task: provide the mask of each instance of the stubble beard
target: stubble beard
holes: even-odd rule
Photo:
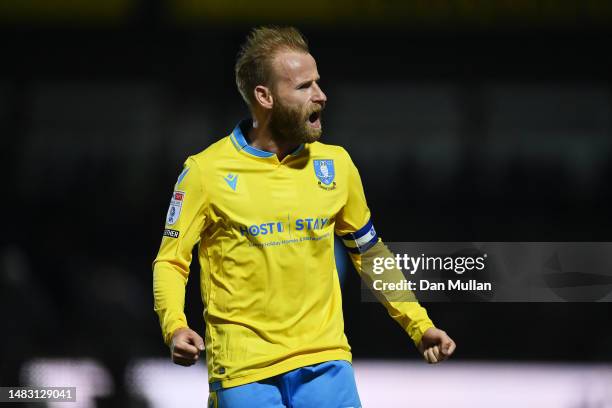
[[[322,128],[314,128],[308,125],[307,121],[311,112],[303,112],[298,109],[294,109],[290,107],[277,102],[273,107],[269,126],[271,131],[280,141],[296,143],[312,143],[320,139],[322,132]]]

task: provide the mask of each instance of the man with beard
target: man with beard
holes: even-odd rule
[[[317,142],[322,133],[321,114],[328,99],[320,87],[316,64],[302,35],[294,28],[261,27],[252,31],[239,52],[235,69],[237,87],[250,109],[253,119],[240,122],[230,134],[198,154],[188,158],[175,186],[159,253],[154,263],[154,285],[155,309],[159,316],[163,335],[175,363],[187,366],[195,363],[206,344],[211,406],[235,408],[250,407],[359,407],[349,346],[344,331],[339,280],[334,263],[334,234],[340,235],[359,271],[364,257],[384,250],[371,221],[359,175],[347,152],[342,148]],[[396,302],[382,299],[390,314],[410,336],[429,363],[445,360],[455,349],[453,341],[442,331],[434,327],[425,310],[416,302]],[[189,328],[183,311],[185,290],[193,247],[197,242],[201,269],[201,288],[206,326],[206,341]]]

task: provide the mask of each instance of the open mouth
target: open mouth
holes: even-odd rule
[[[308,121],[310,125],[314,127],[319,128],[321,127],[320,119],[321,113],[320,111],[316,111],[316,112],[311,113],[308,118]]]

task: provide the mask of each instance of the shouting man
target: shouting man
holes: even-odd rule
[[[252,31],[241,48],[235,66],[236,84],[253,117],[239,123],[229,135],[187,160],[174,188],[161,246],[154,264],[154,297],[165,342],[170,346],[173,362],[186,366],[194,364],[205,347],[210,387],[209,406],[225,408],[262,407],[360,407],[351,361],[351,352],[344,331],[340,286],[334,260],[334,233],[340,236],[360,273],[364,256],[386,249],[375,232],[357,169],[343,148],[317,142],[322,134],[322,113],[328,99],[320,86],[316,63],[303,36],[294,28],[261,27]],[[445,332],[434,327],[425,310],[417,303],[382,300],[391,315],[409,335],[428,362],[433,363],[444,360],[453,353],[455,345]],[[201,289],[206,327],[205,341],[188,327],[184,311],[184,300],[193,247],[198,242],[201,269]]]

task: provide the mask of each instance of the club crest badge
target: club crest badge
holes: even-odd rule
[[[335,189],[336,185],[335,178],[335,171],[334,164],[333,160],[329,159],[323,160],[313,160],[315,174],[318,180],[318,185],[322,188],[326,190],[331,190]]]
[[[174,191],[171,199],[170,204],[167,215],[166,222],[167,225],[172,225],[177,222],[180,215],[181,210],[183,202],[185,195],[185,193],[181,191]]]

